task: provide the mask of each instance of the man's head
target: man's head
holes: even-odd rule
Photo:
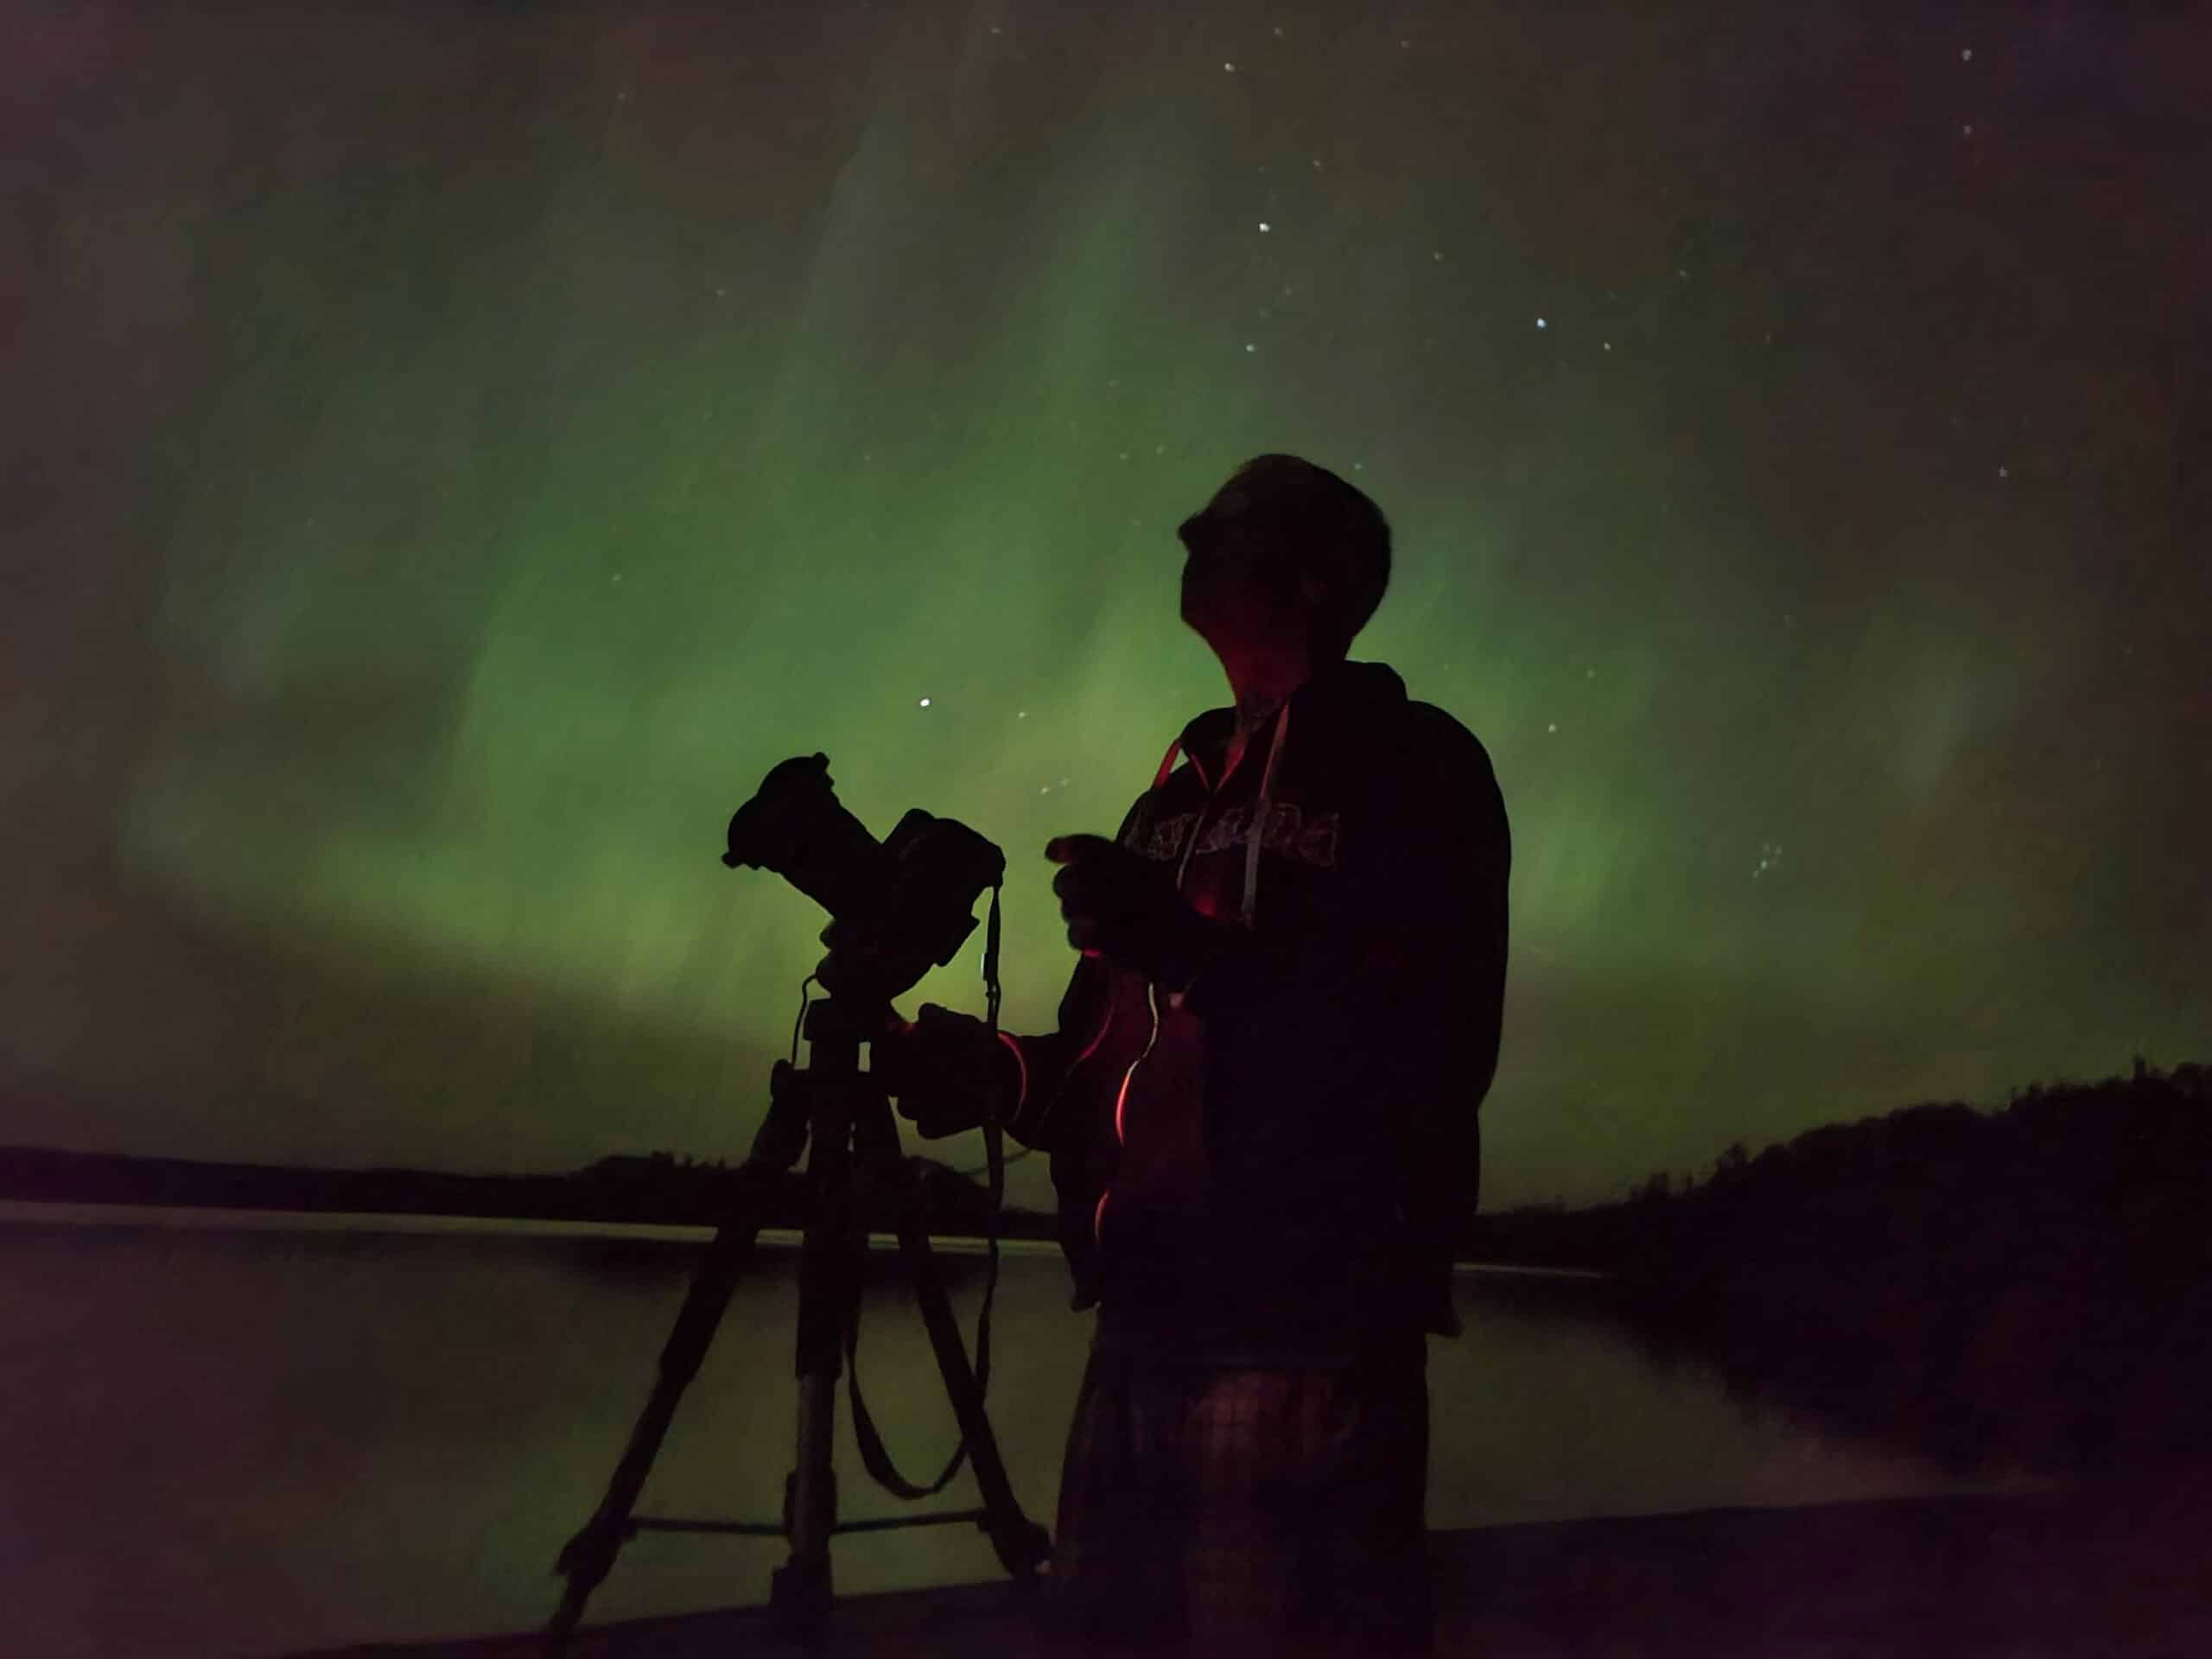
[[[1382,512],[1365,494],[1334,474],[1293,455],[1265,454],[1243,464],[1203,509],[1178,527],[1187,554],[1182,584],[1182,618],[1221,653],[1302,644],[1315,665],[1341,658],[1384,596],[1391,569],[1391,531]]]

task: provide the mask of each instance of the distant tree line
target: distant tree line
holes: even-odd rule
[[[1957,1103],[1923,1103],[1847,1123],[1823,1125],[1751,1155],[1740,1141],[1726,1148],[1702,1179],[1654,1173],[1621,1201],[1572,1211],[1540,1205],[1475,1219],[1465,1240],[1472,1251],[1502,1249],[1510,1260],[1598,1268],[1675,1282],[1688,1273],[1729,1273],[1751,1256],[1794,1265],[1852,1264],[1874,1254],[1956,1261],[2000,1241],[1987,1230],[2004,1216],[2008,1272],[2031,1264],[2051,1271],[2050,1252],[2097,1235],[2139,1255],[2185,1255],[2207,1238],[2202,1203],[2212,1157],[2212,1086],[2206,1066],[2186,1063],[2164,1074],[2139,1058],[2132,1076],[2092,1084],[2029,1084],[1993,1113]]]

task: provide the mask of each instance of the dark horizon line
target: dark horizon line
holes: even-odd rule
[[[657,1174],[695,1181],[735,1175],[746,1160],[707,1160],[667,1149],[610,1154],[582,1166],[536,1172],[438,1170],[404,1165],[339,1166],[286,1164],[9,1144],[0,1145],[0,1198],[28,1201],[161,1203],[157,1197],[100,1198],[81,1194],[36,1192],[35,1174],[165,1173],[173,1178],[284,1182],[501,1188],[518,1194],[536,1189],[547,1198],[563,1189],[607,1192],[625,1176]],[[2032,1083],[2012,1090],[2005,1108],[1982,1108],[1961,1101],[1929,1101],[1809,1127],[1751,1154],[1739,1139],[1707,1161],[1718,1173],[1784,1151],[1811,1137],[1824,1137],[1904,1116],[1964,1113],[1994,1121],[2024,1102],[2150,1084],[2180,1084],[2191,1093],[2202,1088],[2207,1066],[2185,1061],[2163,1071],[2138,1054],[2130,1073],[2088,1082]],[[1559,1198],[1527,1199],[1510,1207],[1478,1211],[1476,1220],[1531,1214],[1577,1214],[1618,1209],[1666,1185],[1679,1193],[1702,1183],[1687,1171],[1676,1186],[1673,1172],[1661,1170],[1626,1183],[1614,1196],[1588,1198],[1570,1206]],[[979,1176],[925,1154],[912,1153],[942,1180],[953,1179],[978,1197],[987,1191]],[[1050,1217],[1053,1212],[1007,1205],[1003,1214]]]

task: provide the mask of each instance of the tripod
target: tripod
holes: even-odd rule
[[[820,1640],[834,1603],[829,1542],[834,1534],[972,1521],[990,1537],[1001,1565],[1026,1592],[1051,1553],[1047,1534],[1023,1515],[1015,1499],[925,1233],[917,1171],[901,1157],[897,1128],[883,1090],[858,1069],[858,1048],[879,1026],[829,998],[809,1005],[804,1023],[813,1065],[803,1070],[778,1060],[772,1074],[770,1110],[738,1175],[733,1198],[659,1357],[658,1378],[597,1510],[561,1551],[556,1566],[568,1583],[547,1632],[551,1651],[563,1651],[591,1593],[611,1569],[620,1548],[639,1531],[697,1531],[786,1537],[791,1554],[771,1579],[770,1621],[812,1643]],[[800,1263],[796,1369],[798,1383],[796,1465],[786,1479],[780,1524],[635,1516],[633,1509],[684,1389],[696,1375],[756,1244],[763,1211],[810,1145],[805,1175],[810,1205]],[[981,1510],[838,1524],[831,1444],[842,1341],[856,1330],[871,1201],[887,1192],[895,1201],[899,1243],[984,1503]],[[873,1468],[880,1453],[869,1433],[863,1440]]]

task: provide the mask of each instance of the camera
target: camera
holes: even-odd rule
[[[1002,885],[1006,861],[999,847],[961,823],[911,808],[881,843],[837,799],[823,753],[779,762],[728,823],[724,866],[766,868],[819,904],[833,918],[818,937],[828,950],[814,974],[828,994],[861,1007],[885,1003],[912,987],[931,967],[948,964],[976,926],[972,907],[982,893]]]

